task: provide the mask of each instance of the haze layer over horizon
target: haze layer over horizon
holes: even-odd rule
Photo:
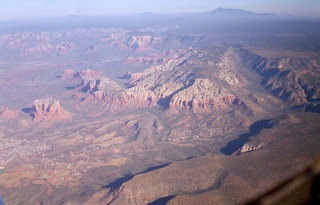
[[[14,20],[37,19],[58,18],[72,15],[87,16],[99,16],[122,15],[134,14],[148,12],[171,14],[180,13],[198,13],[213,10],[221,7],[226,8],[239,9],[251,11],[259,13],[268,13],[285,14],[311,16],[316,17],[320,17],[320,0],[271,0],[267,1],[263,0],[257,0],[248,2],[247,0],[227,0],[223,1],[217,0],[203,0],[200,2],[196,0],[176,0],[172,1],[166,0],[161,1],[153,0],[139,0],[135,1],[127,0],[110,0],[106,1],[100,0],[71,0],[67,1],[63,0],[2,0],[0,7],[0,20]]]

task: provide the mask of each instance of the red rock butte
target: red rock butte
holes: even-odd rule
[[[60,102],[57,100],[50,98],[46,99],[38,99],[34,101],[31,109],[29,113],[30,113],[31,117],[33,117],[33,120],[42,120],[46,119],[46,120],[50,119],[55,120],[59,120],[70,119],[72,116],[72,114],[66,111],[60,106]]]
[[[75,73],[75,71],[71,69],[65,69],[61,75],[60,78],[65,79],[69,79],[74,77]]]

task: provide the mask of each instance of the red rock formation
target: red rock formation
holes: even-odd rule
[[[21,53],[22,55],[33,54],[37,53],[38,54],[43,54],[47,53],[54,48],[48,43],[41,43],[43,44],[38,44],[32,47],[22,50]]]
[[[100,75],[96,75],[95,73],[90,71],[89,75],[87,74],[83,76],[85,77],[80,77],[81,81],[80,88],[82,92],[89,92],[92,94],[99,91],[100,92],[111,93],[122,90],[122,89],[116,82],[105,76]],[[81,72],[80,75],[82,75]]]
[[[142,56],[140,57],[128,57],[127,61],[124,62],[127,64],[157,64],[162,62],[163,61],[162,58],[158,57]]]
[[[61,75],[60,78],[65,79],[69,79],[74,77],[75,73],[75,71],[71,69],[65,69]]]
[[[48,42],[42,42],[44,43],[39,43],[33,46],[22,50],[21,53],[22,55],[35,54],[46,54],[55,51],[55,52],[64,53],[71,51],[74,47],[73,43],[67,42],[61,42],[56,45],[52,45]]]
[[[17,111],[9,109],[10,108],[6,108],[1,111],[0,112],[0,117],[4,119],[13,119],[17,117]]]
[[[115,32],[111,33],[100,40],[107,42],[111,44],[116,48],[122,50],[129,50],[142,51],[140,52],[153,50],[154,47],[162,41],[162,39],[154,34],[144,34],[138,35],[140,34],[134,34],[134,36],[131,32],[123,31],[117,31],[119,32]]]
[[[97,75],[96,72],[90,70],[82,71],[77,74],[82,80],[79,89],[84,93],[90,93],[91,95],[87,97],[87,101],[94,100],[103,101],[112,109],[120,110],[129,109],[137,109],[147,107],[151,107],[159,105],[166,109],[178,110],[185,109],[190,109],[197,110],[201,109],[205,112],[212,109],[219,107],[219,109],[223,108],[227,108],[235,104],[240,104],[240,100],[235,96],[224,89],[222,85],[215,83],[208,79],[193,78],[190,70],[183,71],[183,66],[186,65],[194,59],[200,59],[204,57],[205,53],[197,50],[189,49],[185,51],[180,51],[165,59],[163,64],[150,67],[143,72],[134,74],[128,73],[123,76],[123,78],[130,78],[130,88],[126,89],[121,88],[117,83],[106,77],[101,75]]]
[[[113,109],[121,110],[125,109],[134,108],[138,108],[150,106],[154,106],[156,104],[155,95],[152,91],[140,86],[136,86],[125,90],[120,87],[117,83],[108,78],[104,76],[98,76],[94,77],[87,77],[83,78],[79,88],[83,92],[92,94],[86,99],[92,99],[100,101],[103,101]]]
[[[132,74],[131,80],[128,85],[134,86],[139,84],[140,85],[145,86],[152,87],[155,85],[153,84],[158,84],[161,82],[154,82],[158,80],[159,81],[164,81],[160,83],[162,84],[172,77],[176,70],[177,70],[182,66],[188,63],[188,60],[193,57],[200,58],[204,55],[201,51],[190,49],[189,49],[185,51],[180,51],[172,56],[163,59],[163,63],[160,65],[152,66],[146,69],[144,72],[140,73]]]
[[[127,72],[122,75],[118,77],[121,79],[130,79],[132,77],[132,73],[131,72]]]
[[[99,72],[94,70],[86,69],[87,70],[83,70],[75,74],[77,75],[74,76],[82,78],[88,77],[92,77],[95,76],[99,74]]]
[[[47,99],[38,99],[34,101],[32,106],[29,112],[30,116],[34,119],[32,120],[42,120],[47,119],[60,120],[67,119],[71,118],[72,114],[66,111],[61,108],[59,101],[51,98]]]
[[[94,71],[87,69],[76,74],[81,80],[78,90],[86,94],[91,94],[85,97],[87,103],[93,100],[103,102],[112,110],[138,109],[146,107],[152,107],[158,105],[165,109],[178,110],[202,110],[204,112],[209,112],[213,109],[225,110],[234,105],[238,105],[242,103],[237,97],[224,88],[220,81],[213,83],[212,79],[206,78],[197,78],[192,75],[192,70],[188,70],[187,65],[191,64],[205,57],[206,53],[193,49],[189,49],[184,51],[179,51],[170,57],[165,58],[163,64],[150,67],[141,73],[127,73],[121,78],[130,78],[129,84],[130,88],[126,89],[122,88],[114,81]],[[228,61],[226,58],[224,66],[229,66]]]
[[[69,42],[62,42],[60,43],[59,43],[55,46],[54,46],[53,50],[59,52],[65,53],[70,51],[74,48],[74,44]]]
[[[150,90],[140,86],[136,86],[115,94],[115,95],[112,96],[111,100],[113,104],[120,108],[120,107],[127,106],[132,108],[136,108],[151,107],[156,105],[157,104],[157,100],[155,94]]]
[[[80,72],[75,72],[74,70],[70,69],[65,69],[61,75],[60,74],[60,78],[64,79],[68,79],[76,77],[81,79],[93,77],[98,76],[99,72],[100,71],[92,70],[88,69],[79,71]]]
[[[196,79],[194,83],[189,87],[180,91],[173,96],[170,102],[170,108],[178,108],[198,109],[200,108],[205,109],[209,109],[213,107],[213,106],[217,106],[223,104],[233,104],[237,98],[235,96],[229,93],[220,87],[213,84],[210,80],[206,79]]]

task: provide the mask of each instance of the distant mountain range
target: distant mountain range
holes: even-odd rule
[[[235,17],[233,16],[242,17],[259,17],[266,16],[273,17],[278,15],[271,13],[257,13],[250,11],[238,9],[224,8],[217,8],[217,9],[205,12],[199,13],[194,13],[174,14],[160,14],[152,12],[145,12],[137,14],[131,15],[134,16],[141,16],[146,17],[146,16],[150,17],[161,16],[185,16],[204,15],[208,15],[220,17],[221,16],[226,16]]]
[[[206,12],[204,14],[217,16],[218,17],[223,16],[228,17],[243,17],[247,18],[258,17],[275,17],[278,15],[271,13],[257,13],[249,11],[237,9],[223,8],[219,8],[208,12]]]
[[[311,19],[307,17],[288,15],[279,15],[272,13],[255,13],[255,12],[237,9],[225,8],[217,8],[217,9],[205,12],[199,13],[168,14],[163,14],[151,12],[145,12],[137,14],[129,15],[101,16],[88,16],[74,15],[61,18],[53,19],[10,21],[8,22],[4,21],[0,21],[0,29],[20,29],[34,27],[33,29],[41,30],[44,26],[47,30],[50,26],[54,29],[84,27],[90,27],[94,26],[99,27],[108,25],[109,26],[125,25],[140,26],[160,24],[180,24],[186,26],[190,26],[190,22],[193,22],[192,25],[204,24],[207,22],[214,22],[219,23],[227,21],[232,22],[251,20],[296,19]]]
[[[172,14],[161,14],[150,12],[146,12],[138,14],[131,15],[130,17],[133,19],[151,20],[152,19],[171,19],[192,20],[199,19],[197,20],[204,19],[212,19],[231,20],[236,19],[234,20],[239,20],[244,19],[242,20],[251,19],[271,19],[280,17],[280,18],[285,16],[278,15],[273,13],[257,13],[249,11],[237,9],[223,8],[217,8],[217,9],[205,12],[199,13],[194,13]],[[288,18],[288,16],[285,17]]]

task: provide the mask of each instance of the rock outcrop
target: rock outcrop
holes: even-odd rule
[[[226,82],[231,85],[236,85],[240,83],[241,81],[240,77],[231,69],[237,68],[237,63],[241,60],[239,56],[234,53],[233,49],[230,48],[222,57],[220,61],[217,64],[220,68],[219,72],[216,75],[218,78]]]
[[[244,144],[241,148],[241,149],[238,150],[237,154],[245,153],[253,151],[261,148],[265,146],[265,144],[263,143],[259,144],[255,144],[248,143]]]
[[[153,48],[163,41],[162,40],[162,39],[154,33],[141,33],[133,34],[132,32],[126,31],[117,31],[119,32],[114,32],[109,34],[100,40],[105,41],[114,46],[115,48],[123,50],[146,51],[154,50],[153,49]]]
[[[18,114],[17,111],[9,109],[10,108],[4,108],[4,109],[0,111],[0,118],[7,119],[12,119],[16,118]]]
[[[72,50],[74,47],[73,43],[69,42],[61,42],[55,45],[49,44],[51,43],[43,42],[45,43],[40,43],[28,48],[22,50],[21,53],[22,55],[33,54],[46,54],[50,52],[66,53]]]
[[[127,61],[124,63],[129,64],[158,64],[163,62],[163,59],[159,57],[146,56],[143,56],[139,57],[128,57]]]
[[[238,77],[228,82],[226,78],[218,79],[214,83],[211,79],[203,77],[197,77],[193,72],[189,65],[193,65],[198,62],[203,62],[207,56],[206,52],[200,51],[191,48],[183,51],[181,50],[176,53],[169,53],[172,55],[163,59],[162,65],[155,65],[148,68],[143,73],[126,73],[122,78],[129,79],[128,88],[126,89],[122,88],[114,81],[102,75],[99,75],[90,70],[82,71],[74,75],[82,79],[78,89],[85,93],[89,93],[92,98],[99,101],[103,101],[112,109],[137,109],[147,107],[159,106],[163,109],[175,110],[190,110],[197,111],[201,110],[210,113],[210,110],[217,108],[221,109],[239,105],[242,103],[240,99],[223,87],[223,81],[231,84],[241,82]],[[218,70],[227,70],[236,66],[234,65],[229,65],[233,59],[228,59],[228,55],[235,55],[229,51],[223,58],[221,65],[224,68]]]
[[[125,89],[121,88],[116,82],[104,76],[99,75],[95,77],[82,77],[81,84],[80,82],[79,89],[84,93],[89,93],[92,98],[97,101],[102,101],[112,110],[137,109],[156,105],[155,95],[152,91],[140,86],[136,86],[131,88]],[[90,100],[90,97],[86,99]]]
[[[196,79],[192,85],[187,88],[180,91],[173,96],[170,102],[170,108],[181,108],[198,109],[200,108],[205,109],[209,109],[212,107],[223,104],[232,104],[238,101],[236,97],[227,91],[220,87],[213,84],[210,80],[206,79]]]
[[[72,117],[72,114],[66,111],[60,106],[60,102],[51,98],[47,98],[49,99],[38,99],[34,101],[32,106],[28,111],[28,112],[33,119],[34,120],[61,120],[68,119]]]
[[[296,70],[286,72],[286,71],[280,73],[280,75],[275,77],[268,80],[267,81],[265,85],[265,88],[275,95],[279,97],[285,101],[292,107],[302,106],[306,104],[308,104],[308,98],[304,89],[298,80],[302,77],[303,73],[303,72]]]
[[[62,79],[70,79],[74,77],[75,73],[75,71],[71,69],[65,69],[61,75],[57,77],[60,77]]]
[[[198,50],[190,49],[184,51],[180,51],[172,56],[164,59],[163,64],[149,67],[142,73],[133,74],[131,80],[129,84],[131,86],[141,85],[150,89],[154,89],[168,82],[168,79],[175,79],[174,81],[178,83],[182,83],[186,78],[187,74],[189,74],[192,72],[189,70],[178,69],[190,62],[191,58],[199,58],[203,57],[204,53]],[[183,76],[179,76],[180,73]]]
[[[306,111],[316,112],[320,112],[320,69],[319,56],[312,56],[303,58],[297,57],[274,59],[267,59],[251,53],[245,50],[241,50],[243,61],[248,66],[255,70],[258,74],[264,78],[262,83],[266,90],[267,90],[287,103],[292,108],[301,108]]]
[[[136,74],[132,74],[131,77],[130,86],[139,86],[147,88],[155,93],[156,99],[159,105],[166,109],[188,109],[186,110],[211,109],[216,106],[237,104],[240,103],[236,96],[224,89],[220,83],[214,83],[208,78],[200,78],[194,75],[192,70],[188,69],[188,65],[192,65],[198,61],[203,61],[207,54],[205,52],[193,49],[189,49],[184,51],[180,51],[172,56],[164,59],[164,63],[162,65],[152,66],[147,69],[142,73]]]
[[[129,108],[139,108],[152,107],[156,105],[157,103],[155,93],[143,87],[139,86],[136,86],[113,94],[109,99],[110,99],[110,105],[115,107],[124,109]]]
[[[94,70],[87,69],[76,73],[75,76],[79,78],[81,82],[79,86],[80,87],[82,92],[88,92],[88,91],[92,94],[99,91],[100,92],[104,92],[113,91],[113,90],[117,91],[122,89],[116,82],[105,76],[100,74],[99,72]]]
[[[95,70],[85,69],[86,70],[82,70],[76,73],[75,73],[74,77],[84,78],[97,76],[99,73],[99,72]]]

